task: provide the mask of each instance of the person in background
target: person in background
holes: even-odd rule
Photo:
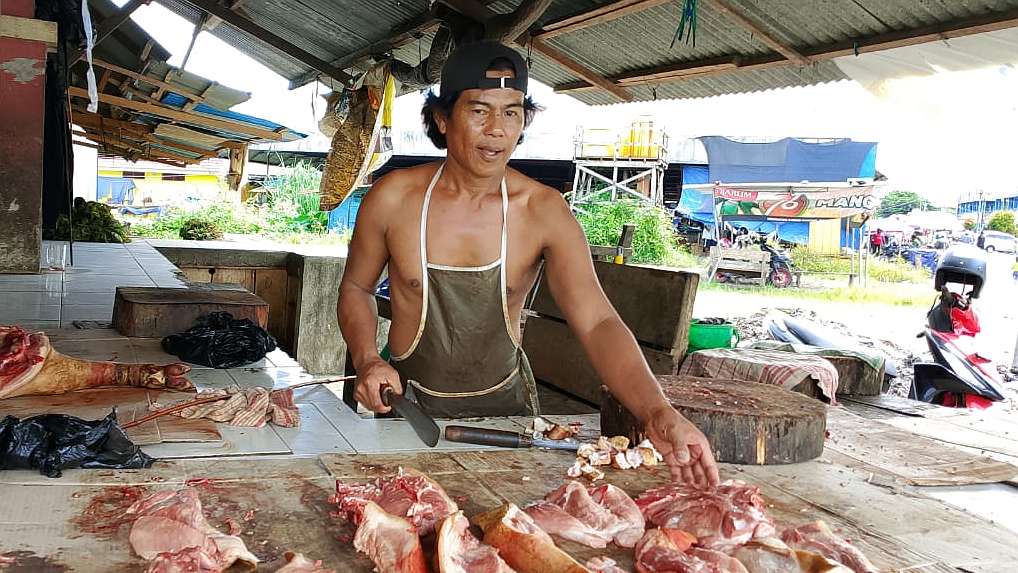
[[[978,236],[977,241],[977,247],[982,248],[986,247],[985,246],[985,230],[982,230]]]

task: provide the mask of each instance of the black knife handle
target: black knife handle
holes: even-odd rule
[[[382,403],[386,406],[391,406],[391,397],[394,393],[392,387],[384,383],[380,388],[380,395]]]
[[[516,432],[455,425],[450,425],[445,427],[445,439],[450,441],[483,445],[512,448],[526,448],[532,445],[527,436]]]

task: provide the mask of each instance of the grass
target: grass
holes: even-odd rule
[[[846,302],[866,304],[882,304],[894,306],[928,306],[932,300],[931,289],[928,285],[924,287],[898,284],[893,285],[887,284],[872,285],[868,287],[838,287],[821,289],[791,288],[780,289],[769,286],[764,287],[750,286],[736,286],[718,283],[710,283],[701,279],[699,290],[709,291],[761,295],[770,297],[805,300],[820,300],[834,302]]]
[[[890,260],[879,257],[870,257],[869,262],[869,277],[879,282],[898,283],[906,282],[913,283],[927,283],[930,279],[930,274],[924,269],[915,267],[902,259]],[[849,273],[852,268],[852,263],[849,259],[816,253],[804,247],[797,247],[790,250],[790,255],[797,268],[807,273]]]

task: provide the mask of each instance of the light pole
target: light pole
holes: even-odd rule
[[[979,215],[978,220],[977,231],[982,232],[984,227],[983,228],[984,220],[984,202],[983,198],[985,193],[981,190],[979,192]]]

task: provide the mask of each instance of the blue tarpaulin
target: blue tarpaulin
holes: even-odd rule
[[[127,204],[133,202],[133,191],[136,187],[133,180],[126,178],[97,176],[97,200],[101,201],[106,197],[110,197],[109,203],[116,205]]]
[[[875,173],[876,142],[857,142],[847,139],[821,143],[811,143],[792,138],[787,138],[769,143],[744,143],[717,136],[699,137],[706,149],[709,163],[708,182],[741,183],[816,182],[840,182],[860,178],[873,178]]]
[[[361,202],[369,187],[365,186],[356,189],[338,206],[329,212],[327,229],[332,232],[340,233],[348,229],[353,229]]]

